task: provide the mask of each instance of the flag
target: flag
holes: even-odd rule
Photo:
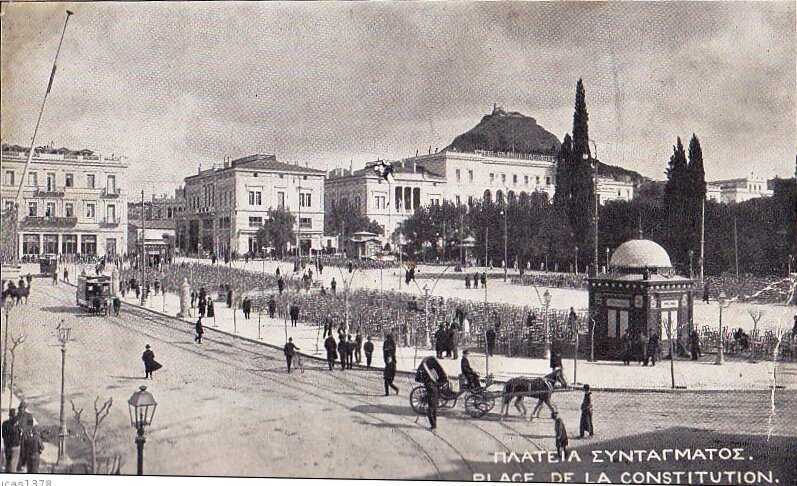
[[[374,166],[374,171],[383,179],[392,184],[394,181],[393,173],[394,169],[390,163],[385,161],[378,161]]]

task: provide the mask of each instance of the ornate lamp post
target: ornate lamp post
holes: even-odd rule
[[[137,448],[137,475],[143,475],[143,455],[144,445],[146,441],[145,436],[145,426],[151,425],[157,404],[151,393],[147,391],[147,386],[141,386],[130,398],[128,402],[131,424],[137,431],[137,436],[135,440]]]
[[[71,329],[62,318],[57,328],[58,339],[61,344],[62,363],[61,372],[61,383],[60,406],[59,423],[57,465],[63,464],[66,459],[65,447],[65,443],[67,435],[67,430],[65,422],[65,416],[64,412],[65,406],[65,375],[66,345],[70,338]]]
[[[8,336],[10,324],[10,311],[13,306],[12,300],[9,296],[4,302],[5,320],[5,328],[2,345],[3,349],[2,366],[2,383],[2,389],[7,385],[7,364]]]
[[[720,309],[719,318],[718,349],[717,356],[715,361],[715,365],[720,365],[724,364],[723,335],[722,316],[722,312],[723,308],[727,308],[730,306],[730,302],[726,295],[724,291],[722,291],[719,296],[719,305]]]
[[[547,288],[543,294],[544,312],[544,356],[546,360],[550,360],[551,354],[550,336],[549,329],[549,308],[551,300],[551,296]]]

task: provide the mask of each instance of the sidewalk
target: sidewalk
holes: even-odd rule
[[[713,365],[713,356],[697,362],[676,359],[674,369],[676,387],[689,390],[767,390],[775,384],[790,389],[797,389],[797,363],[752,362],[727,360],[723,366]],[[222,332],[282,349],[287,337],[291,337],[303,355],[325,360],[321,328],[300,322],[297,327],[291,327],[289,321],[261,316],[258,327],[258,313],[253,312],[249,320],[244,319],[243,312],[239,309],[234,312],[222,302],[214,302],[215,318],[204,318],[203,323],[206,329],[206,337],[212,337],[212,331]],[[625,366],[618,362],[600,361],[596,362],[578,361],[576,383],[589,383],[594,389],[615,390],[663,391],[671,390],[670,362],[665,360],[654,367],[642,367],[636,364]],[[495,356],[489,358],[489,370],[499,382],[520,375],[543,375],[550,371],[547,360],[517,357]],[[413,373],[423,357],[434,355],[434,350],[399,346],[397,350],[397,370]],[[179,297],[175,294],[152,295],[143,307],[173,317],[179,312]],[[484,353],[472,350],[470,356],[471,364],[482,376],[486,375],[488,363]],[[379,368],[383,366],[381,336],[372,336],[375,347],[373,366]],[[440,361],[451,378],[459,375],[459,360],[444,359]],[[564,359],[563,363],[565,376],[570,382],[574,381],[574,364],[572,359]],[[139,305],[134,294],[128,294],[122,307],[123,314],[126,305]],[[191,331],[196,321],[196,317],[182,319]],[[777,383],[772,379],[777,365]]]

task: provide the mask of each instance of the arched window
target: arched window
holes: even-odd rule
[[[492,201],[492,197],[491,192],[488,188],[488,190],[485,190],[483,194],[483,198],[484,202],[490,203]]]
[[[496,202],[501,203],[505,202],[504,201],[504,195],[501,189],[496,192]]]
[[[524,206],[529,204],[530,200],[529,194],[527,192],[523,191],[520,194],[519,199],[519,203]]]
[[[508,198],[508,202],[511,204],[515,202],[516,200],[516,195],[514,191],[510,190],[507,195]]]

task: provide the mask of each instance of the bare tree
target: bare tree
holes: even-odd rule
[[[94,425],[93,429],[90,433],[87,426],[81,419],[83,409],[77,410],[74,401],[70,400],[75,419],[81,429],[83,435],[89,442],[91,454],[91,466],[90,473],[93,474],[97,471],[97,465],[96,442],[98,430],[102,422],[108,415],[113,402],[111,397],[98,409],[99,396],[94,400]]]
[[[758,324],[761,320],[766,314],[765,311],[757,307],[753,307],[748,309],[748,313],[753,321],[754,325],[751,335],[755,336],[757,330]]]
[[[12,334],[10,335],[11,345],[8,349],[11,356],[10,364],[9,377],[9,410],[11,409],[13,393],[14,372],[15,356],[16,348],[25,342],[26,338],[25,334],[16,337]]]

